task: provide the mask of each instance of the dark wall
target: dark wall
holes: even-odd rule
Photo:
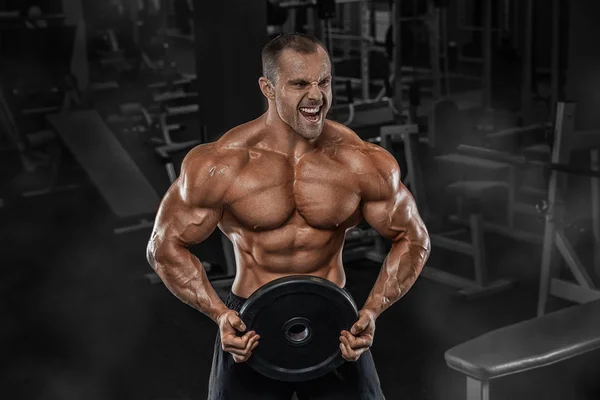
[[[598,24],[598,15],[600,15],[600,2],[596,0],[582,0],[570,3],[570,15],[568,67],[566,89],[568,99],[577,102],[576,123],[577,128],[590,129],[600,128],[600,89],[600,51],[597,44],[597,39],[600,35],[600,24]]]
[[[266,0],[224,0],[220,1],[198,2],[195,11],[196,41],[196,65],[200,94],[200,109],[201,123],[205,124],[211,139],[219,136],[230,128],[258,117],[266,110],[265,102],[258,86],[258,80],[261,75],[261,49],[267,41],[266,22]]]
[[[62,0],[0,0],[0,10],[17,10],[26,11],[30,6],[35,5],[39,6],[45,14],[54,14],[61,13],[63,9],[62,4]]]

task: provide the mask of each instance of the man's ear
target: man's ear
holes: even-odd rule
[[[259,80],[259,84],[261,91],[266,98],[270,100],[274,100],[275,96],[274,88],[273,87],[270,81],[265,77],[261,77]]]

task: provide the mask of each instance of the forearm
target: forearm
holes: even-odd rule
[[[200,261],[184,246],[173,244],[162,244],[154,247],[151,242],[148,248],[147,257],[150,264],[166,286],[178,299],[203,313],[216,322],[218,316],[228,309],[219,297],[209,281],[205,270]]]
[[[430,250],[430,245],[429,236],[425,232],[418,235],[410,236],[405,236],[398,240],[393,242],[391,249],[385,260],[380,273],[365,303],[363,309],[371,310],[376,318],[384,311],[401,298],[408,292],[420,274],[429,256]]]

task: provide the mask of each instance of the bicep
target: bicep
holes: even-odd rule
[[[377,150],[373,158],[375,165],[375,170],[370,178],[365,183],[363,191],[362,213],[367,223],[381,235],[392,240],[398,240],[406,235],[419,236],[427,235],[424,223],[420,217],[416,203],[411,193],[402,182],[399,166],[394,158],[388,152]]]
[[[419,233],[424,230],[424,225],[419,214],[416,204],[412,195],[401,182],[395,189],[381,199],[362,202],[362,213],[367,223],[381,235],[391,240],[397,240],[408,233]]]
[[[181,193],[181,189],[177,181],[167,192],[162,201],[156,218],[153,237],[162,242],[169,242],[176,245],[189,246],[206,240],[216,228],[222,216],[223,207],[215,206],[210,207],[193,204]]]

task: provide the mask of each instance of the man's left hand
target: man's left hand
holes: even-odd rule
[[[364,309],[359,311],[357,322],[351,327],[350,332],[345,330],[341,332],[340,341],[340,348],[344,359],[348,361],[357,361],[360,356],[372,346],[375,329],[375,317],[373,312]]]

